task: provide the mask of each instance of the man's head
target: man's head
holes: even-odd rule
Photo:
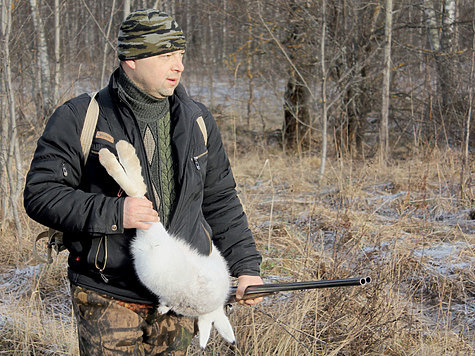
[[[131,80],[144,91],[155,97],[162,98],[171,95],[178,84],[181,77],[181,73],[184,69],[182,60],[186,44],[183,32],[175,20],[165,13],[158,10],[150,9],[146,10],[139,10],[132,13],[123,21],[119,30],[117,52],[123,68]]]

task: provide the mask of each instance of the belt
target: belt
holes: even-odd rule
[[[120,305],[124,307],[137,313],[140,312],[146,312],[154,308],[154,305],[141,303],[126,302],[124,301],[115,299],[115,302]]]

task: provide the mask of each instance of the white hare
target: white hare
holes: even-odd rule
[[[137,229],[137,234],[131,244],[131,250],[134,260],[134,265],[138,276],[141,281],[148,289],[159,297],[159,311],[164,314],[169,310],[188,317],[197,317],[198,321],[200,347],[205,348],[213,324],[226,341],[234,343],[235,337],[230,323],[224,312],[224,306],[228,298],[230,287],[229,272],[225,261],[216,247],[212,244],[212,252],[208,257],[200,254],[184,241],[167,233],[163,225],[159,222],[154,224],[147,230]],[[99,153],[99,160],[108,172],[128,195],[134,197],[143,197],[146,192],[146,186],[143,180],[140,163],[133,146],[125,141],[119,141],[116,146],[119,160],[108,149],[101,149]]]

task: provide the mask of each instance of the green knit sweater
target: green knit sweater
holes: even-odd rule
[[[132,110],[136,118],[143,140],[153,185],[153,194],[156,200],[161,221],[165,227],[168,227],[174,208],[175,202],[175,169],[171,146],[171,123],[170,118],[169,103],[167,98],[160,99],[152,96],[146,93],[135,85],[121,68],[118,84],[119,84],[119,89],[123,94]]]

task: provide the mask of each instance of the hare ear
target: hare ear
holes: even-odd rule
[[[99,160],[102,165],[106,170],[108,174],[112,177],[121,185],[120,181],[126,180],[126,174],[124,170],[117,160],[114,154],[112,154],[107,148],[102,148],[99,152]]]
[[[107,172],[119,185],[129,196],[136,196],[140,197],[144,195],[137,191],[135,183],[130,179],[124,169],[120,164],[117,159],[115,155],[111,153],[108,149],[102,148],[99,152],[99,162],[103,165]]]
[[[147,189],[142,176],[142,171],[140,163],[134,147],[126,141],[120,140],[116,145],[117,151],[119,158],[121,164],[130,180],[134,185],[134,196],[138,196],[140,197],[145,195]],[[126,191],[129,196],[130,194]]]

